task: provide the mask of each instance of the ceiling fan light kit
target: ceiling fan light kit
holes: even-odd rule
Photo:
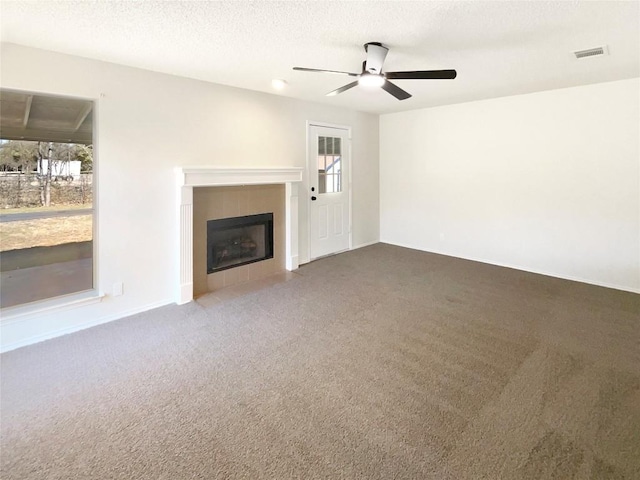
[[[271,82],[272,87],[277,90],[281,90],[285,89],[288,85],[288,81],[281,79],[273,79]]]
[[[381,87],[386,81],[383,75],[367,73],[363,73],[358,80],[359,85],[366,88],[370,88]]]
[[[383,73],[382,68],[389,49],[379,42],[369,42],[364,45],[364,49],[367,54],[361,73],[356,73],[300,67],[294,67],[293,70],[321,73],[328,73],[356,77],[357,80],[333,91],[328,93],[327,96],[337,95],[358,85],[368,88],[381,88],[399,100],[404,100],[411,97],[409,93],[389,81],[391,79],[396,80],[415,79],[455,79],[458,73],[454,70],[433,70],[389,72]]]

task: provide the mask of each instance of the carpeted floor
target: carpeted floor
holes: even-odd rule
[[[304,265],[292,280],[206,307],[197,303],[162,308],[2,355],[1,478],[6,479],[446,479],[640,479],[640,295],[628,293],[380,244]]]

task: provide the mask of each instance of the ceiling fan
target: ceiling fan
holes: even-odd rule
[[[388,52],[388,48],[378,42],[370,42],[363,45],[368,56],[363,63],[362,73],[356,73],[328,70],[299,67],[293,67],[294,70],[311,72],[328,73],[357,77],[357,80],[333,91],[328,93],[327,96],[331,96],[336,95],[359,85],[366,87],[380,87],[392,95],[399,100],[404,100],[411,97],[409,93],[389,81],[390,80],[415,79],[455,79],[457,74],[455,70],[431,70],[417,71],[383,72],[382,69],[384,61]]]

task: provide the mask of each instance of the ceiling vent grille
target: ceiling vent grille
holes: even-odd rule
[[[606,46],[597,47],[585,50],[577,51],[574,52],[575,57],[578,59],[597,56],[605,55],[609,54]]]

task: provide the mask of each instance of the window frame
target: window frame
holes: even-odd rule
[[[92,226],[91,230],[92,236],[92,284],[91,288],[83,290],[0,308],[0,321],[3,325],[27,319],[33,314],[52,313],[61,312],[73,308],[102,301],[105,296],[101,291],[99,283],[99,183],[99,143],[98,132],[100,99],[95,97],[87,97],[61,94],[32,90],[25,90],[13,88],[0,88],[0,92],[16,93],[25,95],[42,96],[65,99],[87,101],[91,102],[92,106],[91,112],[92,116],[91,141],[92,149],[92,201],[91,208]],[[80,142],[70,142],[61,140],[55,143],[82,143]],[[22,138],[26,141],[40,141],[27,138]],[[5,138],[0,131],[0,137]],[[45,141],[55,141],[49,138]]]

